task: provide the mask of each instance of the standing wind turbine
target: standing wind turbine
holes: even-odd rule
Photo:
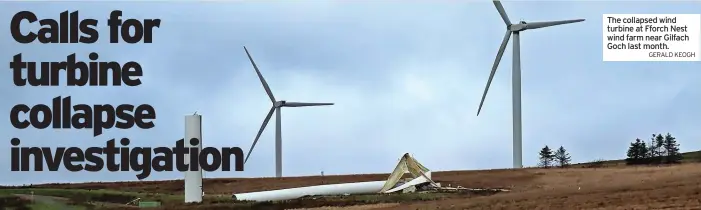
[[[259,138],[267,125],[274,112],[276,112],[275,146],[276,170],[276,177],[282,177],[282,156],[281,123],[281,107],[296,107],[317,106],[334,105],[334,103],[316,103],[294,102],[289,102],[282,100],[277,102],[273,95],[266,81],[263,77],[257,66],[253,60],[250,54],[245,46],[243,47],[261,82],[266,92],[270,99],[273,104],[263,122],[261,126],[245,159],[244,163],[246,163]]]
[[[477,116],[479,115],[487,93],[505,49],[511,35],[513,33],[514,40],[513,44],[512,71],[512,86],[513,142],[513,168],[522,168],[522,135],[521,100],[521,75],[520,52],[520,32],[530,29],[534,29],[579,22],[585,21],[582,19],[541,22],[528,22],[522,21],[517,24],[512,24],[509,19],[500,1],[494,0],[492,1],[507,27],[507,30],[504,37],[496,57],[488,80],[478,109]]]

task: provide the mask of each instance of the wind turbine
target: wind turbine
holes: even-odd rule
[[[274,112],[276,113],[275,145],[276,171],[276,177],[282,177],[282,154],[281,122],[281,107],[295,107],[318,106],[334,105],[334,103],[317,103],[295,102],[289,102],[282,100],[277,102],[266,81],[259,70],[252,58],[246,47],[244,45],[244,49],[262,84],[272,103],[272,107],[271,107],[260,128],[245,159],[244,163],[246,163],[251,154],[251,153],[268,123]]]
[[[478,117],[482,107],[487,93],[505,49],[512,34],[514,39],[513,43],[512,72],[512,95],[513,133],[513,168],[522,168],[522,125],[521,102],[521,75],[520,52],[520,32],[531,29],[535,29],[584,21],[584,19],[564,20],[559,21],[533,22],[528,23],[524,21],[514,24],[511,23],[500,1],[494,0],[492,1],[498,11],[505,24],[507,29],[496,57],[488,80],[477,112]]]

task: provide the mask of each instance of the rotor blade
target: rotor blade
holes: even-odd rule
[[[246,156],[244,163],[245,164],[250,156],[252,151],[254,148],[262,133],[267,125],[275,110],[275,107],[273,106],[265,118],[257,134],[249,151]]]
[[[547,27],[559,25],[567,24],[585,21],[585,19],[575,19],[573,20],[566,20],[556,21],[536,22],[528,22],[526,25],[526,29],[534,29]]]
[[[296,102],[286,102],[281,106],[288,107],[297,107],[314,106],[323,106],[334,105],[334,103],[314,103]]]
[[[506,47],[509,41],[511,35],[511,31],[507,30],[503,39],[496,57],[489,77],[484,91],[482,97],[478,110],[477,115],[478,117],[486,97],[486,95],[490,86],[501,59],[504,53]]]
[[[498,11],[503,20],[507,26],[510,25],[511,25],[511,21],[509,19],[507,14],[506,13],[504,8],[499,0],[493,0],[493,3]]]
[[[257,74],[266,92],[273,103],[277,102],[276,101],[271,90],[270,90],[269,86],[262,75],[257,66],[253,60],[250,54],[245,46],[244,45],[244,49],[247,55]]]

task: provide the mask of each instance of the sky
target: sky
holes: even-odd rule
[[[432,171],[507,168],[512,167],[511,66],[511,43],[507,49],[480,114],[476,117],[477,107],[506,26],[490,1],[315,1],[288,2],[262,1],[164,2],[27,2],[9,1],[0,3],[0,57],[8,64],[14,55],[21,52],[28,61],[61,61],[72,52],[85,61],[90,51],[99,53],[101,61],[138,61],[143,67],[142,85],[135,87],[15,87],[11,80],[11,70],[0,71],[1,118],[9,119],[10,109],[17,104],[50,104],[53,97],[71,96],[74,104],[151,104],[156,110],[155,127],[151,129],[109,130],[95,138],[89,130],[15,129],[8,120],[0,120],[0,139],[6,139],[0,154],[0,185],[59,182],[136,181],[136,172],[69,172],[64,169],[54,172],[10,172],[10,139],[16,137],[22,140],[21,146],[102,147],[108,139],[129,137],[132,147],[172,147],[184,134],[184,116],[196,111],[202,115],[204,147],[238,147],[247,152],[271,104],[243,49],[247,47],[278,100],[309,102],[334,102],[331,107],[282,108],[283,176],[333,174],[388,173],[404,153],[410,153]],[[524,166],[536,166],[539,148],[564,146],[571,155],[573,162],[624,158],[630,142],[638,138],[647,140],[652,133],[670,133],[678,139],[682,151],[701,150],[701,108],[701,62],[602,62],[602,13],[699,13],[701,4],[689,1],[507,1],[502,3],[512,21],[540,21],[585,18],[585,22],[523,32],[521,38],[523,133]],[[79,10],[81,18],[97,18],[101,37],[96,44],[18,44],[10,37],[9,24],[12,15],[23,10],[33,11],[40,18],[58,18],[59,12]],[[123,10],[123,18],[162,19],[161,27],[154,30],[154,42],[150,44],[108,44],[106,21],[111,10]],[[274,177],[274,116],[243,170],[206,172],[204,177]],[[182,179],[183,172],[153,172],[146,180]],[[37,30],[38,26],[23,26],[23,30]]]

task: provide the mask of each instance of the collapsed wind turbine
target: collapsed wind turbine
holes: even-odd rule
[[[280,113],[282,107],[295,107],[318,106],[334,105],[334,103],[317,103],[295,102],[289,102],[282,100],[277,102],[266,81],[263,77],[257,66],[253,60],[250,54],[244,45],[244,49],[262,84],[264,88],[272,103],[273,103],[259,130],[245,159],[244,163],[246,163],[259,138],[266,127],[268,123],[274,112],[276,113],[275,145],[276,171],[276,177],[282,177],[282,156],[281,123],[281,111]]]
[[[501,17],[507,26],[507,30],[504,37],[496,57],[488,80],[477,112],[478,117],[482,107],[487,93],[494,76],[496,70],[503,55],[511,35],[513,34],[514,39],[513,43],[512,72],[512,88],[513,140],[513,168],[522,168],[522,131],[521,98],[521,75],[520,52],[520,32],[531,29],[535,29],[584,21],[584,19],[538,22],[529,22],[521,21],[517,24],[512,24],[509,19],[500,1],[492,0]]]

